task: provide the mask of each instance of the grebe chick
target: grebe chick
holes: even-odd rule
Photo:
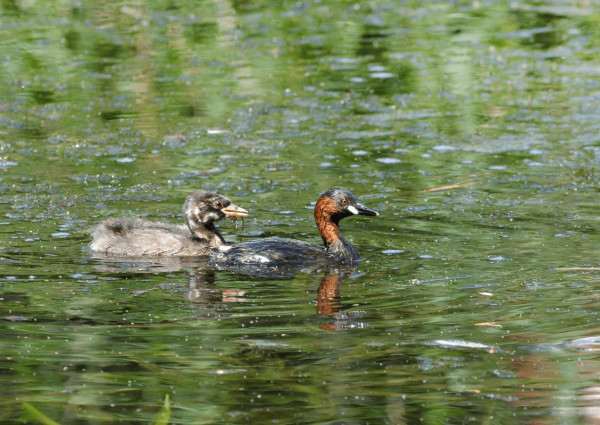
[[[301,270],[310,267],[339,263],[350,265],[357,264],[360,258],[354,246],[341,235],[339,228],[339,221],[344,218],[355,215],[376,216],[378,213],[362,204],[354,194],[347,189],[336,187],[325,192],[318,200],[315,206],[314,213],[315,220],[323,241],[324,246],[293,239],[276,237],[254,240],[238,243],[228,246],[218,247],[210,257],[210,264],[217,268],[245,274],[266,276],[273,275],[292,275]]]
[[[148,221],[140,219],[108,219],[97,225],[91,232],[92,240],[90,247],[91,251],[110,255],[123,256],[204,256],[208,255],[213,247],[225,244],[225,240],[214,223],[226,217],[243,217],[247,215],[247,211],[233,203],[230,199],[214,191],[199,190],[189,194],[183,206],[183,213],[185,225],[177,225],[169,223]]]

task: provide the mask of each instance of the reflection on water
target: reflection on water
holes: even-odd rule
[[[371,2],[352,4],[333,0],[326,2],[63,3],[42,7],[35,2],[4,2],[0,22],[0,253],[1,380],[0,423],[36,422],[22,408],[26,401],[58,423],[151,422],[168,394],[171,400],[171,423],[544,423],[597,423],[598,264],[597,240],[598,137],[598,14],[592,3],[530,2],[505,4],[478,2],[460,4]],[[249,276],[211,270],[196,260],[92,258],[87,250],[90,227],[107,217],[126,216],[181,223],[180,206],[188,192],[202,188],[220,189],[253,213],[242,222],[227,221],[219,227],[230,242],[273,236],[289,237],[320,244],[311,216],[315,197],[332,186],[346,186],[382,215],[376,220],[341,227],[364,259],[355,270],[315,269],[283,276]]]
[[[221,311],[227,311],[232,309],[227,304],[239,302],[244,302],[247,291],[230,288],[219,288],[216,272],[210,268],[206,258],[170,257],[116,257],[95,253],[94,258],[100,262],[95,268],[98,272],[105,274],[112,274],[118,277],[124,274],[140,274],[147,273],[158,274],[170,272],[182,272],[188,275],[188,291],[185,297],[192,303],[194,308]],[[340,291],[343,280],[354,276],[355,268],[346,268],[341,266],[327,268],[323,271],[316,269],[312,272],[322,276],[316,298],[316,312],[321,315],[332,317],[336,320],[334,324],[321,326],[322,329],[335,329],[367,326],[366,324],[353,321],[365,312],[357,311],[347,312],[340,302]],[[153,291],[158,291],[166,289],[162,284],[144,289],[132,291],[131,296],[141,296]],[[280,271],[276,270],[271,278],[281,277]],[[270,278],[265,275],[266,270],[261,270],[260,278]],[[299,269],[296,273],[304,273]]]

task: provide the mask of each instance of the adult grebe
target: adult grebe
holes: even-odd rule
[[[91,232],[92,240],[90,247],[91,251],[110,255],[123,256],[207,256],[213,247],[225,244],[223,237],[214,223],[226,217],[243,217],[247,215],[247,211],[233,203],[230,199],[214,191],[199,190],[192,193],[187,197],[183,207],[183,213],[185,225],[177,225],[169,223],[148,221],[140,219],[108,219],[97,225]]]
[[[314,215],[317,226],[323,240],[324,246],[293,239],[273,237],[248,241],[226,246],[217,247],[209,259],[210,264],[218,269],[227,270],[239,273],[263,276],[292,275],[305,268],[338,263],[349,265],[357,264],[360,258],[354,246],[341,235],[339,228],[339,220],[354,215],[376,216],[378,213],[362,204],[354,194],[347,189],[336,187],[325,192],[318,200],[315,206]]]

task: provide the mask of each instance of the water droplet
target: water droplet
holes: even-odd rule
[[[377,158],[376,161],[385,164],[396,164],[401,163],[401,161],[400,159],[392,158]]]
[[[433,149],[438,152],[443,152],[441,153],[455,151],[458,149],[456,147],[447,145],[436,145],[438,146],[434,146]]]
[[[404,253],[406,251],[399,249],[387,249],[382,251],[382,253],[386,255],[395,255]]]

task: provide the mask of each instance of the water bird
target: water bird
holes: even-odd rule
[[[245,217],[249,212],[238,206],[225,196],[215,191],[207,190],[198,190],[188,195],[183,206],[184,225],[179,225],[162,222],[154,222],[141,219],[109,219],[101,222],[91,231],[92,241],[90,245],[91,252],[117,256],[207,256],[215,246],[225,245],[225,240],[214,223],[226,217]]]
[[[354,194],[347,189],[336,187],[324,192],[315,204],[314,213],[314,218],[323,241],[323,246],[295,239],[274,237],[253,240],[217,247],[209,259],[209,264],[218,269],[258,276],[287,276],[292,275],[303,269],[317,266],[334,264],[355,265],[361,260],[354,246],[343,237],[339,229],[339,222],[344,218],[356,215],[373,216],[380,215],[375,211],[362,204]]]

